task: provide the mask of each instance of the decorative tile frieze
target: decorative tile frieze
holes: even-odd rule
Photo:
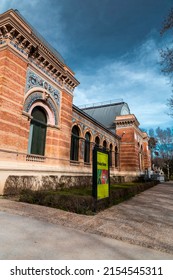
[[[29,92],[27,91],[35,87],[40,87],[44,89],[49,92],[54,99],[57,105],[60,106],[60,92],[54,87],[50,84],[44,79],[42,78],[31,70],[29,68],[27,72],[26,84],[25,93]]]
[[[38,100],[42,100],[43,99],[42,94],[41,92],[36,92],[30,95],[29,96],[26,100],[24,106],[24,111],[28,113],[33,103]]]
[[[48,71],[43,67],[33,59],[31,58],[29,58],[30,62],[32,63],[40,70],[45,74],[48,76],[55,82],[60,86],[61,86],[62,88],[63,84],[62,80],[59,79],[59,80],[54,77],[50,72],[51,71]],[[73,90],[70,91],[73,92],[74,88]]]
[[[47,100],[47,102],[48,104],[51,109],[52,113],[53,112],[55,120],[55,125],[58,125],[58,113],[56,108],[55,107],[55,106],[50,98]]]
[[[24,106],[24,112],[28,113],[31,107],[36,101],[40,101],[41,100],[45,101],[45,98],[44,93],[40,92],[33,92],[33,93],[29,95],[25,101]],[[52,98],[47,98],[46,101],[47,104],[51,110],[54,116],[55,121],[55,125],[58,125],[58,111],[55,105],[51,99]]]
[[[10,44],[19,51],[23,54],[27,55],[27,53],[23,50],[25,49],[23,49],[20,47],[18,47],[20,46],[11,41]]]
[[[92,130],[92,134],[95,135],[98,133],[94,130]]]

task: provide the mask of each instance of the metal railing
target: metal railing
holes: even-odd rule
[[[78,105],[76,106],[81,109],[85,109],[87,108],[101,106],[105,105],[109,105],[123,102],[123,99],[119,98],[121,99],[115,99],[107,101],[99,102],[92,103],[88,104]]]

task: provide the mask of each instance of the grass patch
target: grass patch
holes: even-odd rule
[[[113,189],[114,188],[118,189],[122,189],[126,188],[135,187],[139,185],[139,183],[135,182],[131,182],[127,183],[121,183],[113,184],[109,187]]]
[[[84,196],[88,196],[92,195],[92,188],[88,187],[88,188],[86,187],[84,188],[73,188],[65,189],[57,190],[56,193],[67,195],[71,194],[76,195]]]

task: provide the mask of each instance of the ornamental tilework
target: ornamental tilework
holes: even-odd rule
[[[47,71],[42,67],[35,62],[35,59],[29,58],[30,62],[34,64],[38,69],[39,67],[39,71],[40,70],[45,74],[51,78],[53,80],[60,86],[62,86],[62,81],[60,81],[55,78]]]
[[[21,48],[16,44],[13,42],[11,42],[9,43],[19,51],[24,54],[27,55],[27,53]]]
[[[27,72],[26,86],[25,93],[29,92],[27,91],[35,87],[40,87],[48,91],[54,99],[59,108],[60,104],[60,92],[55,88],[51,85],[45,80],[35,73],[29,69]]]
[[[41,92],[35,92],[28,96],[28,97],[25,101],[24,107],[24,111],[28,113],[33,103],[38,100],[44,100],[43,95]],[[54,103],[53,102],[49,97],[46,101],[46,102],[53,113],[55,121],[55,125],[58,125],[58,112],[56,108]]]
[[[25,112],[29,112],[29,110],[34,102],[37,100],[39,100],[43,99],[42,97],[42,93],[37,92],[32,94],[26,99],[24,106],[24,110]]]

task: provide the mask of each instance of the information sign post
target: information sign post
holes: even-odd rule
[[[93,152],[93,196],[95,199],[95,201],[97,201],[101,199],[107,198],[109,197],[110,189],[110,178],[109,159],[109,152],[108,152],[103,149],[97,148],[99,147],[94,147]]]

